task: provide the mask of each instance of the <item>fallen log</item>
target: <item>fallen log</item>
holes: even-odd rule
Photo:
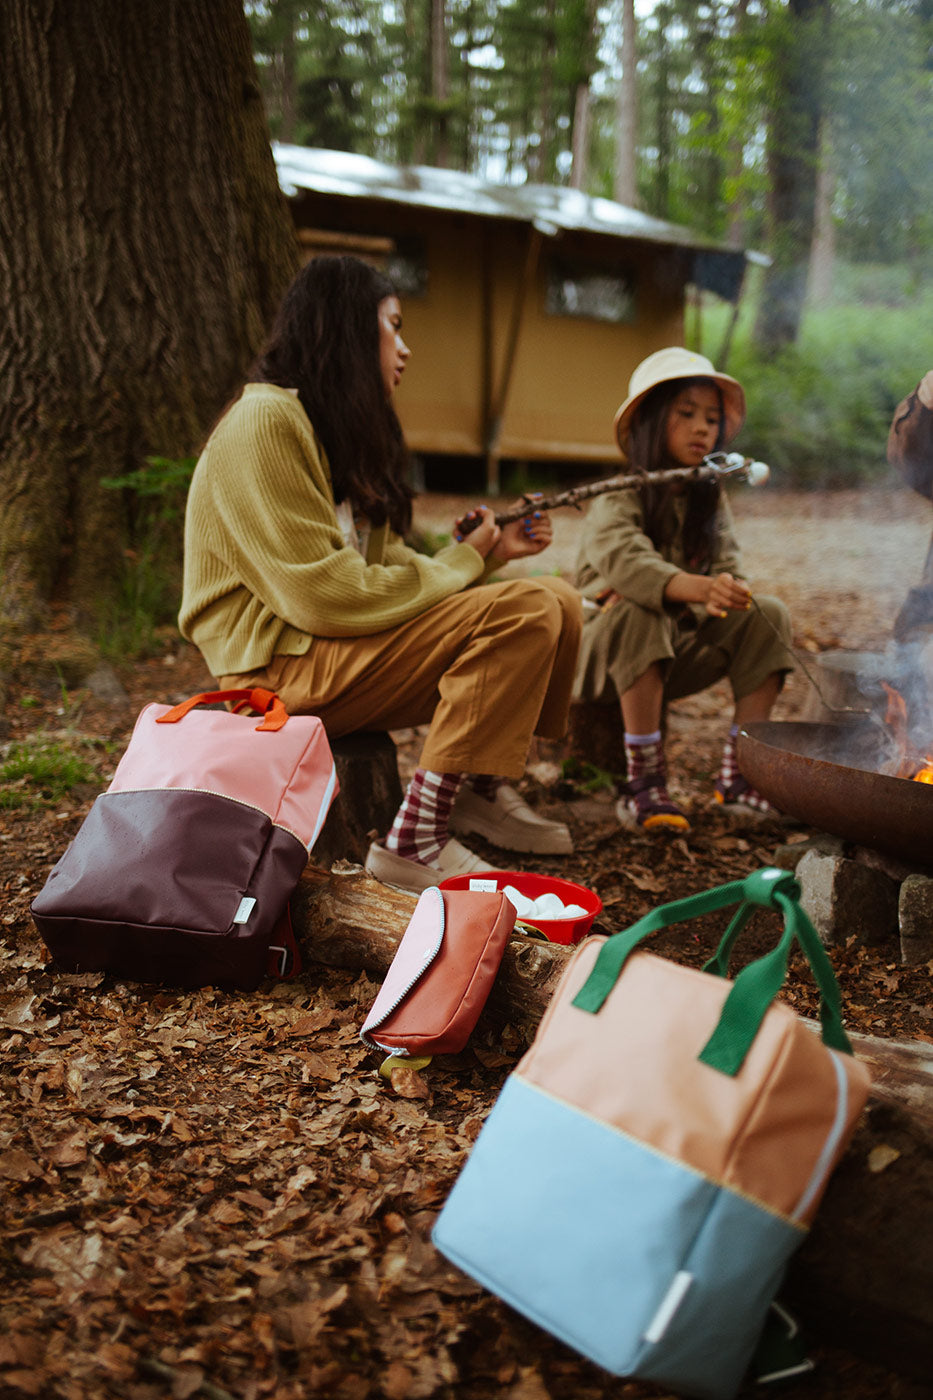
[[[416,902],[416,896],[400,892],[365,875],[355,866],[329,872],[310,865],[306,870],[293,903],[293,923],[306,957],[328,966],[365,972],[380,981],[388,970]],[[495,1025],[512,1024],[529,1042],[566,964],[569,949],[515,932],[509,942],[485,1014]]]
[[[811,1232],[794,1261],[783,1296],[799,1314],[810,1338],[829,1342],[895,1370],[929,1381],[933,1366],[933,1045],[919,1041],[896,1041],[851,1034],[854,1052],[869,1064],[874,1080],[868,1109],[832,1180]],[[388,969],[417,899],[378,883],[354,866],[343,872],[307,867],[292,909],[296,932],[307,960],[369,974],[379,981]],[[512,1025],[528,1042],[553,993],[572,950],[515,933],[510,941],[484,1017],[491,1025]]]

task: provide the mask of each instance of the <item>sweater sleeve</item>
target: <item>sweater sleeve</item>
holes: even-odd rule
[[[283,391],[262,386],[263,392],[244,396],[217,426],[198,464],[189,495],[186,523],[185,593],[181,617],[182,630],[198,643],[198,612],[215,645],[225,626],[243,631],[247,624],[254,643],[228,648],[246,663],[276,647],[275,632],[327,637],[365,635],[380,632],[420,614],[438,601],[467,586],[483,574],[484,560],[468,543],[452,545],[431,559],[397,542],[382,555],[385,562],[367,562],[356,549],[347,546],[337,521],[326,458],[299,402]]]

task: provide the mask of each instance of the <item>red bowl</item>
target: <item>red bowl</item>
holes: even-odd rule
[[[509,871],[491,871],[452,877],[440,882],[439,889],[463,890],[471,888],[471,881],[483,881],[485,889],[490,887],[486,882],[493,881],[492,888],[499,890],[511,885],[530,900],[546,893],[553,893],[566,905],[573,903],[582,906],[587,912],[583,915],[568,919],[555,919],[521,916],[518,922],[536,927],[550,941],[568,945],[578,943],[589,930],[595,918],[603,909],[602,901],[594,892],[574,882],[565,879],[537,874]]]

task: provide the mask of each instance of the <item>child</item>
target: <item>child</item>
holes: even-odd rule
[[[580,598],[567,582],[554,578],[488,581],[500,563],[540,552],[551,540],[551,524],[544,511],[500,528],[486,506],[472,513],[481,523],[468,538],[427,557],[403,543],[412,517],[406,450],[392,401],[410,355],[402,335],[402,310],[393,286],[379,271],[357,258],[321,256],[306,264],[286,293],[268,341],[240,394],[217,423],[196,466],[187,503],[181,633],[199,648],[221,689],[263,687],[277,691],[289,713],[317,713],[331,738],[355,731],[429,726],[421,760],[389,832],[369,849],[365,868],[378,879],[417,892],[449,876],[491,868],[450,834],[478,832],[506,849],[566,854],[572,847],[569,830],[529,808],[505,779],[521,777],[532,734],[558,738],[565,730],[580,629]]]
[[[726,808],[762,816],[775,810],[742,776],[736,765],[735,739],[741,723],[767,718],[789,668],[790,619],[782,601],[756,595],[754,608],[748,586],[742,579],[730,507],[719,482],[654,482],[651,474],[664,469],[698,467],[706,455],[727,445],[739,431],[745,416],[744,391],[734,378],[717,372],[707,358],[675,346],[650,355],[632,373],[628,396],[615,417],[616,438],[633,471],[644,473],[644,485],[595,497],[586,516],[578,560],[578,583],[583,594],[600,605],[585,622],[575,688],[578,699],[600,700],[615,692],[621,703],[628,782],[615,810],[623,825],[687,830],[690,821],[668,794],[661,728],[663,703],[702,690],[728,675],[736,702],[732,720],[713,797]]]

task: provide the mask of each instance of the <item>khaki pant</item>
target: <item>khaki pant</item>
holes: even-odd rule
[[[784,674],[792,668],[790,617],[784,603],[775,597],[756,595],[756,605],[746,612],[730,611],[725,618],[704,617],[696,629],[678,627],[677,614],[667,610],[656,612],[622,599],[601,614],[588,620],[584,629],[576,685],[576,697],[587,700],[607,700],[625,693],[654,661],[662,666],[665,701],[700,692],[727,676],[736,701],[753,692],[774,672]]]
[[[445,599],[411,621],[376,634],[359,637],[315,638],[304,656],[276,655],[264,670],[218,678],[221,689],[263,686],[277,692],[289,712],[318,714],[331,738],[361,730],[387,730],[429,724],[420,766],[437,772],[482,773],[517,778],[523,774],[532,734],[556,740],[565,734],[581,627],[581,607],[578,592],[562,579],[545,576],[474,586]]]

